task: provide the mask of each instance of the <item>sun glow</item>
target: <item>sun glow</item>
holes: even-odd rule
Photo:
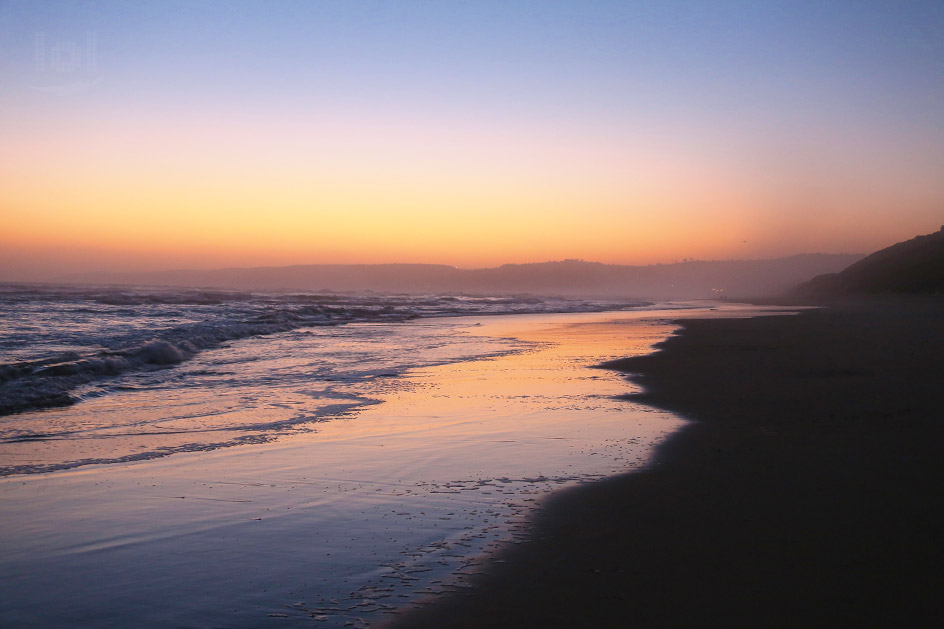
[[[355,54],[347,42],[335,42],[352,57],[329,68],[309,47],[313,40],[276,15],[259,15],[260,29],[272,29],[270,47],[241,42],[213,20],[209,43],[189,42],[187,61],[163,37],[181,24],[168,14],[158,24],[130,23],[128,32],[154,34],[149,46],[133,47],[99,15],[94,82],[67,94],[33,90],[30,83],[75,78],[70,73],[12,76],[2,108],[0,272],[10,280],[57,259],[70,271],[120,265],[125,268],[362,262],[424,262],[471,266],[577,258],[613,263],[650,264],[687,258],[718,259],[771,257],[804,252],[866,252],[938,227],[944,195],[938,176],[944,163],[938,109],[925,107],[942,96],[921,84],[908,85],[915,107],[862,99],[861,90],[885,93],[884,77],[866,74],[873,83],[849,86],[813,60],[784,57],[811,78],[802,94],[785,93],[781,84],[746,84],[758,67],[718,66],[711,85],[682,65],[660,72],[639,62],[631,52],[665,45],[647,35],[631,45],[603,29],[593,38],[556,43],[519,14],[524,35],[538,38],[561,66],[504,42],[459,39],[484,54],[480,68],[463,56],[439,67],[416,65],[416,59],[435,58],[373,20],[343,28],[370,31],[378,41]],[[229,48],[261,84],[249,92],[219,55]],[[714,68],[708,49],[675,48],[673,55]],[[618,54],[624,65],[604,61],[596,47]],[[226,28],[250,36],[243,23],[225,23]],[[246,48],[268,60],[265,66],[242,53]],[[323,16],[326,39],[337,16]],[[406,21],[403,27],[416,35],[426,27]],[[510,47],[498,61],[489,46]],[[930,72],[921,58],[912,67]]]

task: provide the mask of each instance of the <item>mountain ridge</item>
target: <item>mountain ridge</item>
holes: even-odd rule
[[[324,264],[254,267],[234,267],[211,270],[182,269],[152,272],[101,272],[74,274],[59,279],[71,283],[128,284],[224,288],[250,290],[303,290],[325,291],[370,290],[380,292],[460,292],[484,294],[536,293],[590,296],[625,296],[655,298],[706,298],[724,296],[763,296],[777,294],[814,275],[838,271],[862,258],[863,254],[799,254],[790,257],[756,260],[689,261],[668,264],[638,265],[615,265],[574,259],[534,263],[512,263],[490,268],[462,269],[448,265],[404,263],[380,264]]]

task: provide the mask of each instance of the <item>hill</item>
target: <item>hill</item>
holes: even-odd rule
[[[60,279],[68,282],[206,287],[246,290],[286,290],[331,291],[362,290],[417,293],[447,292],[481,294],[517,294],[526,293],[583,296],[615,296],[656,299],[674,299],[769,296],[781,293],[801,281],[817,274],[835,272],[860,259],[861,255],[806,254],[783,258],[762,260],[698,261],[643,266],[613,265],[574,260],[528,264],[509,264],[493,268],[463,269],[444,265],[420,264],[311,265],[222,269],[218,270],[182,270],[144,273],[124,272],[85,273]]]
[[[804,296],[814,296],[818,297],[860,294],[944,294],[944,226],[940,231],[898,243],[869,255],[840,272],[820,275],[794,289],[793,293]]]

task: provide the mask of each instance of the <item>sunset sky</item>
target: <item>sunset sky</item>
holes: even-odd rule
[[[433,262],[467,267],[573,258],[634,265],[681,260],[773,257],[805,252],[869,252],[915,235],[935,231],[944,223],[944,2],[671,1],[575,2],[406,1],[210,2],[46,2],[0,1],[0,280],[43,279],[74,271],[362,262]]]

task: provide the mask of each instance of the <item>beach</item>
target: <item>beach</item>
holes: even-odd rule
[[[646,466],[655,446],[685,423],[673,414],[622,397],[628,386],[619,372],[592,368],[602,362],[648,353],[679,326],[672,320],[685,316],[750,316],[780,309],[707,303],[611,312],[450,317],[312,327],[235,340],[200,352],[178,365],[97,380],[96,393],[66,407],[7,416],[11,436],[0,450],[0,460],[14,472],[0,479],[0,624],[7,626],[274,627],[315,622],[326,627],[377,625],[408,612],[415,603],[466,590],[472,575],[490,569],[495,551],[527,540],[527,522],[545,495]],[[233,433],[261,439],[217,442]]]
[[[624,371],[644,391],[627,393],[629,399],[679,414],[691,422],[658,447],[654,460],[643,469],[551,495],[530,523],[528,542],[505,548],[467,592],[449,595],[399,620],[398,627],[654,627],[941,626],[943,613],[938,601],[941,541],[939,520],[944,391],[941,386],[944,308],[940,298],[879,298],[839,302],[792,316],[681,321],[682,329],[654,354],[609,362],[608,368]]]

